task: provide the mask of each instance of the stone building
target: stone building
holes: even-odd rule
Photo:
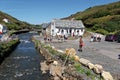
[[[83,21],[78,20],[80,21],[76,20],[65,20],[56,19],[52,20],[50,23],[46,23],[42,24],[43,30],[47,35],[52,35],[53,36],[60,35],[75,36],[82,36],[84,34],[85,28],[84,30],[85,27],[82,22]]]

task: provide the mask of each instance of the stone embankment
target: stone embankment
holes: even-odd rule
[[[52,79],[50,80],[91,80],[95,79],[100,80],[113,80],[113,78],[109,72],[105,71],[104,70],[102,66],[103,65],[95,64],[92,63],[88,60],[83,58],[79,58],[76,54],[76,53],[75,49],[71,48],[67,49],[64,51],[57,49],[53,46],[47,45],[46,46],[44,42],[41,42],[37,40],[34,39],[36,39],[34,36],[33,38],[36,44],[36,46],[39,51],[46,59],[46,61],[42,63],[40,63],[41,67],[41,69],[43,72],[43,74],[47,72],[45,71],[49,71],[52,76]],[[80,69],[80,66],[78,66],[78,63],[80,63],[84,69]],[[57,52],[59,54],[53,55],[54,51]],[[65,55],[67,56],[64,56],[64,60],[62,55]],[[74,59],[74,61],[72,60],[70,59]],[[76,66],[74,66],[75,64],[76,62]],[[49,51],[48,48],[50,49]],[[81,73],[78,72],[80,71]],[[91,76],[92,73],[92,78]],[[51,52],[53,52],[52,54]],[[86,71],[84,70],[86,69]],[[93,76],[94,74],[94,78]],[[54,50],[52,51],[51,50],[52,50]],[[87,71],[88,70],[90,71]]]

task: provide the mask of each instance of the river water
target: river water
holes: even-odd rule
[[[32,35],[36,35],[32,33],[21,33],[23,34],[19,34],[18,37],[19,37],[21,42],[17,47],[12,53],[11,55],[4,60],[0,66],[0,80],[48,80],[47,77],[48,79],[48,75],[42,75],[42,72],[40,70],[40,62],[43,62],[45,60],[44,57],[41,56],[43,55],[39,54],[39,53],[35,48],[34,43],[30,40]]]

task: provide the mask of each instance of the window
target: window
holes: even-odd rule
[[[53,28],[52,31],[53,32],[54,32]]]
[[[81,32],[83,32],[83,28],[82,27]]]
[[[68,29],[66,30],[67,32],[68,34]]]
[[[63,28],[61,32],[64,33],[64,32]]]

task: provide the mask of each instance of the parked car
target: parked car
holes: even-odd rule
[[[106,41],[117,41],[118,35],[111,34],[107,34],[109,35],[106,35],[105,40]]]
[[[120,34],[117,39],[117,42],[120,42]]]

